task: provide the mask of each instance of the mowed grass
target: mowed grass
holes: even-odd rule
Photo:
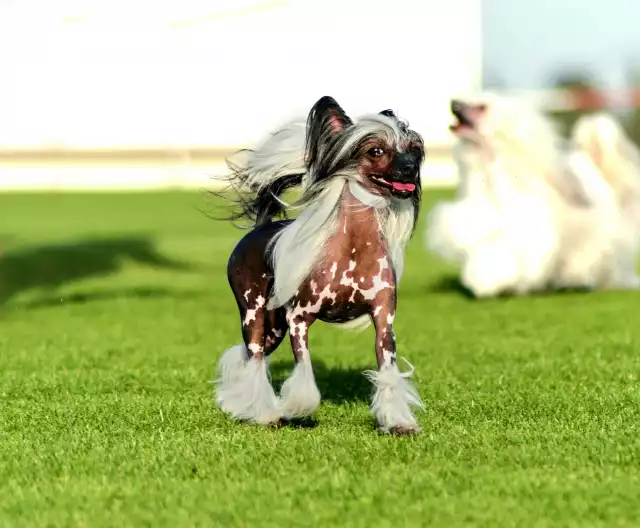
[[[0,195],[0,281],[0,526],[9,526],[541,526],[636,526],[640,517],[640,388],[640,293],[569,294],[477,301],[467,298],[454,283],[454,271],[428,255],[422,246],[424,220],[410,247],[396,321],[399,354],[414,363],[416,383],[428,409],[420,414],[421,436],[397,438],[378,434],[367,411],[370,388],[360,372],[375,365],[372,331],[346,333],[319,323],[311,329],[311,350],[323,399],[315,427],[268,429],[231,422],[212,405],[214,366],[224,349],[240,341],[239,316],[225,276],[226,259],[243,232],[207,217],[203,211],[220,212],[217,204],[194,192],[120,195]],[[274,383],[281,384],[291,368],[291,352],[287,340],[273,356]],[[425,212],[438,195],[427,192]]]

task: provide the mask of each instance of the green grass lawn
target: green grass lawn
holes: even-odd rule
[[[0,526],[362,526],[637,526],[640,521],[640,315],[640,293],[565,294],[477,302],[465,297],[453,283],[454,272],[425,253],[420,230],[411,244],[396,319],[399,352],[416,366],[416,383],[428,409],[418,416],[424,432],[420,436],[399,438],[380,435],[374,428],[368,412],[369,386],[360,372],[375,365],[372,330],[353,335],[319,323],[311,330],[311,351],[323,399],[315,428],[266,429],[231,422],[212,405],[213,366],[224,349],[240,341],[239,316],[225,277],[226,259],[242,232],[203,214],[217,205],[199,194],[170,193],[139,195],[0,195],[0,486]],[[273,357],[274,383],[280,384],[291,368],[291,352],[287,340]],[[425,211],[437,195],[427,194]]]

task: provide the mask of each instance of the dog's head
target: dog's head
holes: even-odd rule
[[[426,154],[422,138],[390,110],[363,117],[356,122],[352,121],[333,98],[324,96],[316,103],[309,114],[307,127],[306,163],[315,182],[336,175],[344,175],[355,180],[368,191],[378,195],[403,199],[420,197],[420,168]]]
[[[461,169],[461,174],[469,174],[468,168],[484,168],[497,163],[503,173],[512,176],[512,183],[529,193],[532,183],[537,189],[542,184],[552,189],[566,202],[583,206],[591,203],[580,184],[562,162],[562,152],[563,142],[555,124],[540,110],[523,100],[491,94],[486,94],[480,98],[474,100],[456,99],[451,101],[451,111],[456,120],[450,129],[460,140],[454,151],[455,159]]]
[[[450,130],[460,139],[467,139],[473,141],[479,139],[482,134],[483,125],[485,120],[488,106],[483,102],[476,102],[466,101],[459,99],[453,99],[450,104],[451,112],[456,121],[450,126]]]
[[[557,134],[555,128],[544,114],[524,101],[489,93],[475,99],[453,99],[450,104],[451,112],[456,120],[449,128],[459,139],[477,143],[486,143],[493,147],[521,147],[536,148],[535,142],[539,140],[554,139]]]
[[[561,141],[555,126],[543,113],[524,101],[495,94],[485,94],[475,99],[455,99],[451,101],[450,106],[455,121],[449,128],[459,140],[459,147],[457,151],[462,158],[468,162],[479,155],[482,163],[491,160],[501,159],[526,165],[533,163],[539,170],[546,171],[556,162],[557,151]]]

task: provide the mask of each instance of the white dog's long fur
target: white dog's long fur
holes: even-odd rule
[[[565,229],[567,243],[563,246],[564,260],[569,264],[564,271],[571,270],[571,264],[580,269],[584,252],[591,252],[591,259],[596,261],[592,274],[582,280],[586,286],[594,288],[637,288],[640,284],[637,274],[637,262],[640,245],[640,154],[638,149],[626,135],[620,124],[612,116],[602,113],[580,117],[572,132],[573,152],[570,158],[574,173],[578,174],[594,206],[587,221],[581,222],[584,218],[573,218],[573,229]],[[567,257],[573,252],[579,253],[572,260]],[[560,274],[560,282],[565,278]]]
[[[430,215],[426,236],[428,247],[438,255],[461,264],[461,282],[479,298],[506,293],[525,293],[550,288],[578,287],[597,288],[631,287],[637,284],[635,265],[637,250],[639,200],[629,200],[629,195],[638,194],[638,165],[630,161],[632,149],[617,123],[610,118],[585,118],[578,123],[574,132],[575,146],[569,154],[562,150],[562,142],[550,121],[535,109],[519,102],[489,95],[481,99],[487,108],[477,127],[478,141],[461,140],[454,153],[461,180],[456,201],[437,204]],[[608,155],[597,158],[608,163],[594,161],[593,153],[599,149]]]

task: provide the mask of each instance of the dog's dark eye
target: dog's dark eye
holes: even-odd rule
[[[369,156],[374,157],[379,157],[383,155],[385,153],[384,152],[381,148],[377,147],[373,147],[375,148],[371,148],[367,153]]]

